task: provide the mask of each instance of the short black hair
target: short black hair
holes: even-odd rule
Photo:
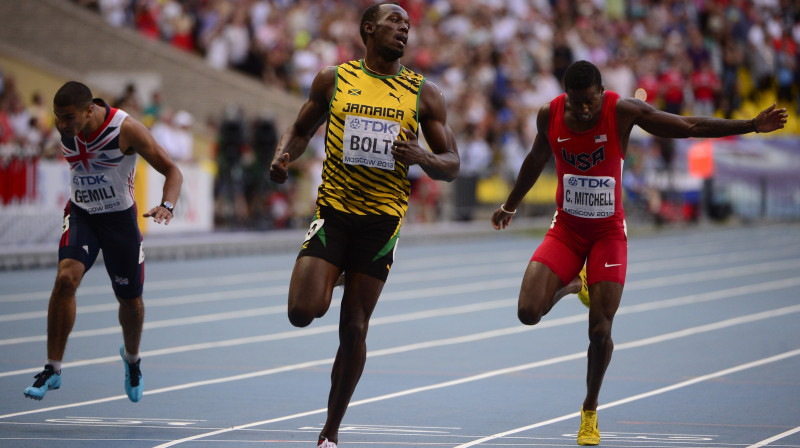
[[[573,63],[566,69],[563,80],[565,90],[583,90],[595,85],[602,90],[602,78],[599,69],[593,64],[585,60],[581,60]]]
[[[371,5],[363,11],[360,23],[360,27],[359,31],[363,43],[366,45],[367,35],[364,29],[363,25],[368,22],[375,22],[377,18],[378,12],[381,6],[389,4],[390,5],[395,5],[400,6],[398,2],[394,1],[386,1]]]
[[[74,106],[81,108],[88,106],[93,102],[93,96],[91,91],[85,84],[75,81],[69,81],[62,86],[57,92],[54,98],[54,105],[57,107],[65,107]]]

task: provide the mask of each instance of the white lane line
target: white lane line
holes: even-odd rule
[[[348,405],[351,407],[463,384],[485,379],[563,362],[584,359],[586,355],[584,351],[539,361],[491,371],[463,378],[405,390],[356,401]],[[621,344],[614,350],[623,350],[657,343],[750,322],[800,312],[800,305],[798,305],[722,321]],[[641,394],[635,395],[597,408],[602,409],[619,405],[678,389],[710,379],[799,355],[800,349],[727,369]],[[165,448],[186,442],[234,431],[327,412],[326,408],[304,412],[246,424],[196,435],[159,445],[153,448]],[[565,416],[497,434],[461,445],[454,448],[464,448],[505,436],[579,416],[579,411]]]
[[[288,292],[288,284],[278,286],[253,288],[237,290],[226,290],[207,293],[200,293],[166,297],[145,299],[145,308],[162,307],[226,301],[254,298],[263,298],[275,296],[286,296]],[[407,290],[394,293],[388,292],[381,297],[381,302],[412,299],[434,295],[440,295],[445,291],[451,291],[451,293],[480,291],[508,287],[511,280],[518,281],[524,266],[517,264],[521,271],[512,277],[441,287],[432,287]],[[45,319],[47,315],[47,309],[37,311],[0,315],[0,322],[8,322],[41,318]],[[83,306],[78,306],[76,310],[77,315],[104,312],[117,312],[119,307],[115,300],[111,303]],[[490,275],[494,273],[508,274],[510,267],[503,265],[491,267],[483,267],[473,272],[462,270],[461,277],[474,277],[478,274]]]
[[[794,434],[800,432],[800,426],[793,429],[764,440],[752,445],[751,445],[746,448],[757,448],[769,445],[771,443],[789,436]]]
[[[155,291],[212,286],[239,285],[247,283],[262,283],[271,281],[282,280],[288,281],[291,276],[291,269],[269,270],[257,272],[174,279],[168,280],[148,280],[145,285],[145,296],[151,291]],[[413,260],[403,264],[416,269],[404,269],[403,274],[396,274],[391,277],[393,283],[400,281],[413,281],[413,276],[432,271],[431,267],[441,268],[443,266],[480,264],[484,271],[487,267],[482,253],[468,253],[457,255],[449,255]],[[4,294],[0,294],[0,303],[4,303],[50,299],[51,290],[33,292]],[[530,249],[514,251],[506,251],[493,258],[493,262],[502,261],[515,262],[524,269],[524,257],[532,254]],[[81,296],[105,294],[113,294],[110,284],[106,285],[89,285],[83,286],[78,290]]]
[[[791,270],[796,271],[800,266],[800,259],[796,259],[780,260],[743,265],[712,270],[696,271],[689,273],[657,277],[659,278],[643,279],[632,282],[626,282],[625,290],[648,288],[655,288],[680,284],[699,282],[707,280],[716,280],[734,278],[752,275],[757,275],[770,272],[778,272],[784,270]]]
[[[737,277],[741,275],[750,275],[782,269],[794,270],[800,267],[800,260],[788,260],[741,266],[682,275],[668,276],[628,282],[625,291],[631,291],[673,284],[684,284],[688,282]],[[249,289],[237,291],[187,295],[147,300],[147,307],[170,306],[180,304],[192,303],[285,294],[286,287],[268,289]],[[395,292],[387,292],[381,300],[384,302],[483,290],[488,290],[498,287],[507,287],[518,279],[509,277],[489,282],[483,282],[458,285],[454,291],[453,286],[425,288]],[[215,313],[185,318],[146,322],[144,328],[162,328],[212,322],[257,316],[281,314],[286,310],[283,306],[254,308],[226,313]],[[120,333],[117,325],[98,329],[71,332],[70,338],[90,337]],[[46,341],[46,335],[36,335],[23,337],[0,339],[0,346],[34,342]],[[12,314],[0,316],[0,322],[21,320],[46,317],[47,311]],[[116,303],[105,304],[78,308],[78,315],[92,312],[115,311],[119,308]],[[494,272],[507,272],[520,263],[509,263],[495,266]],[[467,276],[472,276],[475,272],[462,270],[457,271]],[[710,260],[708,256],[698,257],[704,264]],[[675,260],[687,263],[686,259]],[[487,273],[484,268],[480,273]],[[332,307],[339,306],[335,302]]]
[[[721,250],[727,248],[719,243],[691,244],[684,243],[680,245],[673,244],[657,251],[658,259],[630,259],[628,273],[646,272],[673,267],[702,266],[719,260],[720,253],[708,254],[712,250]],[[290,278],[291,270],[283,269],[278,271],[269,271],[176,279],[147,281],[146,286],[146,294],[151,290],[166,290],[208,286],[239,285],[246,283],[259,283]],[[411,281],[420,271],[427,272],[432,267],[436,268],[456,264],[485,264],[484,252],[403,260],[403,273],[391,276],[392,284],[401,281]],[[744,250],[736,252],[724,252],[725,260],[751,259],[758,254],[769,254],[773,257],[797,253],[797,248],[785,244],[785,239],[775,238],[771,240],[759,240],[762,244],[756,249]],[[33,292],[0,294],[0,303],[5,303],[49,299],[51,290]],[[516,251],[504,251],[492,257],[494,261],[503,260],[516,261],[524,270],[524,257],[531,255],[536,245],[532,240],[530,248]],[[87,285],[80,288],[81,296],[108,294],[113,294],[110,285]],[[686,251],[693,253],[702,253],[705,255],[686,257]],[[776,247],[770,246],[774,242],[780,245]],[[419,270],[409,272],[413,268]],[[664,258],[672,256],[676,258]]]
[[[635,395],[603,405],[598,406],[598,410],[614,407],[687,387],[701,382],[769,364],[800,355],[800,349],[796,349],[788,352],[732,367],[708,374],[675,384],[640,394]],[[454,448],[466,448],[478,445],[482,443],[537,428],[570,419],[580,417],[580,412],[576,412],[566,415],[530,425],[513,429],[482,438],[463,444],[457,446]],[[171,446],[169,445],[159,445],[159,447],[164,446]]]
[[[338,332],[338,324],[330,324],[316,327],[296,329],[264,335],[251,336],[204,343],[193,344],[140,352],[141,356],[145,358],[201,350],[227,347],[295,338],[327,333]],[[516,303],[516,298],[503,299],[472,304],[407,313],[389,316],[375,317],[370,321],[370,327],[375,326],[462,314],[502,308],[512,308]],[[118,361],[120,356],[110,356],[66,363],[62,363],[62,369],[67,368],[92,365]],[[17,375],[41,372],[41,367],[34,367],[20,370],[0,372],[0,378]]]
[[[533,327],[517,326],[459,337],[425,342],[378,350],[368,353],[369,358],[384,356],[428,348],[462,343],[519,333],[533,329],[553,327],[585,320],[585,315],[567,317],[543,323]],[[630,342],[619,344],[615,350],[624,350],[716,330],[728,327],[784,315],[800,311],[800,305],[792,306],[722,321]],[[464,378],[379,396],[350,403],[351,407],[426,391],[448,387],[519,371],[585,358],[585,351],[493,371]],[[248,379],[323,365],[330,365],[334,358],[329,358],[283,366],[262,371],[188,383],[144,392],[145,395],[153,395],[191,388],[224,383]],[[127,399],[126,395],[118,395],[99,399],[1,415],[1,419],[71,408],[86,406]],[[326,408],[314,410],[226,429],[224,432],[292,419],[326,412]],[[188,441],[221,433],[216,431],[180,441]]]
[[[160,328],[170,328],[180,326],[224,321],[228,320],[286,313],[287,308],[286,305],[274,305],[276,306],[253,308],[236,311],[213,313],[202,315],[181,318],[167,319],[157,321],[145,322],[143,328],[145,330]],[[116,334],[121,334],[121,329],[119,325],[95,329],[74,331],[69,334],[70,341],[77,338]],[[34,342],[42,342],[47,340],[47,334],[41,335],[3,339],[0,339],[0,346]]]
[[[707,293],[689,295],[676,298],[634,305],[627,305],[619,308],[617,315],[636,313],[710,301],[751,294],[791,288],[800,286],[800,278],[792,278],[714,291]],[[196,344],[171,347],[158,350],[142,352],[142,356],[148,357],[192,351],[225,347],[307,336],[329,332],[338,331],[338,325],[331,325],[293,330],[274,334],[224,340],[211,343]],[[61,368],[85,366],[117,361],[116,355],[79,361],[64,363]],[[33,367],[14,371],[0,372],[0,378],[14,375],[38,373],[42,367]],[[380,325],[386,319],[392,319],[392,316],[372,318],[371,325]],[[542,328],[544,322],[532,327],[520,327],[523,328]],[[400,297],[409,298],[405,295],[413,292],[401,293]],[[451,308],[443,308],[429,312],[437,312]],[[586,317],[583,313],[575,317]],[[507,301],[514,301],[517,299],[503,299]],[[499,279],[500,284],[505,282]],[[449,293],[454,293],[452,288]]]
[[[739,277],[746,275],[756,275],[760,273],[800,269],[800,259],[765,262],[706,271],[674,275],[628,282],[625,287],[625,291],[631,291],[671,285]],[[284,295],[288,293],[288,286],[271,287],[230,290],[200,294],[191,294],[146,300],[146,307],[161,307],[214,302],[252,298]],[[411,299],[423,297],[481,291],[510,287],[520,280],[516,274],[512,277],[506,277],[488,281],[424,288],[394,292],[388,292],[381,297],[381,302]],[[462,277],[473,277],[478,274],[507,273],[523,267],[519,262],[469,269],[453,269],[446,273],[449,278]],[[47,318],[47,310],[0,315],[0,322],[8,322],[42,318]],[[77,307],[77,315],[102,312],[115,312],[119,309],[116,303],[102,304]],[[439,270],[439,275],[445,274]],[[37,339],[22,341],[29,342]]]

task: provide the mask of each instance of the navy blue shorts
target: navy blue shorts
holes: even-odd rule
[[[59,261],[66,259],[74,259],[80,261],[88,272],[102,249],[104,262],[115,293],[120,299],[133,299],[142,295],[144,278],[144,254],[142,248],[142,237],[138,227],[136,205],[124,211],[96,214],[90,214],[68,201],[64,214],[64,223],[59,248]]]
[[[320,206],[307,234],[298,257],[311,256],[324,259],[344,271],[363,273],[385,282],[394,259],[394,255],[401,225],[401,218],[385,215],[357,215],[341,212],[329,207]]]

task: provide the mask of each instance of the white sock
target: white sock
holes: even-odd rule
[[[135,364],[140,358],[141,357],[137,354],[131,354],[125,349],[123,353],[126,360],[129,364]]]
[[[46,365],[51,365],[56,373],[59,374],[61,373],[61,361],[59,361],[48,359],[46,363]]]

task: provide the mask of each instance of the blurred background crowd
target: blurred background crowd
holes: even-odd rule
[[[776,0],[400,0],[412,20],[410,43],[402,64],[421,73],[441,88],[448,104],[450,125],[455,131],[462,160],[460,178],[453,184],[432,183],[419,169],[411,172],[413,188],[408,220],[426,221],[483,219],[503,199],[536,135],[535,116],[540,107],[562,92],[560,80],[565,68],[575,60],[586,59],[600,67],[606,89],[631,98],[637,88],[643,88],[651,105],[673,113],[749,119],[773,102],[790,110],[789,124],[784,134],[800,136],[797,120],[800,104],[800,1]],[[203,58],[212,68],[238,71],[304,98],[318,70],[364,56],[358,27],[361,12],[371,1],[305,0],[72,0],[78,7],[91,8],[115,26],[133,28],[145,38],[158,40]],[[226,108],[216,117],[194,117],[190,111],[172,111],[156,91],[146,103],[136,99],[134,83],[109,101],[140,118],[175,159],[185,163],[198,163],[191,138],[200,126],[215,136],[211,158],[216,167],[215,218],[217,227],[244,228],[276,228],[303,226],[312,209],[324,153],[322,138],[315,138],[305,156],[295,163],[289,184],[278,186],[268,181],[268,166],[281,130],[265,117],[246,117],[234,105]],[[0,76],[0,144],[13,139],[28,148],[25,157],[57,157],[59,151],[48,98],[22,98],[15,92],[13,80]],[[665,192],[646,186],[647,172],[670,172],[674,154],[673,143],[634,133],[629,149],[625,182],[632,214],[653,220],[697,219],[698,210],[664,216]],[[552,213],[552,193],[549,198],[526,204],[522,214]],[[20,169],[3,162],[3,170]]]

